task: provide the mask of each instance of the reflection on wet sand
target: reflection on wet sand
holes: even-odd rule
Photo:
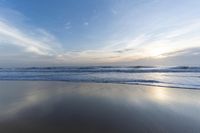
[[[128,85],[109,84],[79,83],[51,82],[25,81],[0,81],[0,132],[5,133],[14,133],[18,132],[23,133],[33,133],[37,132],[46,133],[57,132],[61,133],[64,132],[81,133],[85,132],[100,133],[114,133],[153,132],[151,133],[160,132],[167,132],[171,133],[180,132],[200,132],[200,91],[198,90],[177,89],[167,88],[151,87]]]

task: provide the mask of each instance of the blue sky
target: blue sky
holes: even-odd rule
[[[200,65],[199,59],[200,57],[200,29],[200,0],[0,0],[0,66],[38,66],[61,65]]]

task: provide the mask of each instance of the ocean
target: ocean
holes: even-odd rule
[[[172,67],[130,66],[126,67],[102,66],[92,66],[90,67],[40,67],[18,68],[0,68],[0,132],[5,133],[33,133],[37,132],[46,133],[53,133],[57,132],[62,133],[68,132],[73,133],[134,133],[177,133],[181,132],[192,133],[200,133],[200,90],[200,67],[194,67],[182,66]]]
[[[98,83],[107,83],[128,84],[154,86],[173,88],[194,89],[200,89],[200,67],[185,66],[165,67],[141,66],[126,66],[128,67],[120,66],[89,66],[87,67],[39,67],[17,68],[0,68],[0,80],[18,80],[41,81],[54,81],[75,82]]]

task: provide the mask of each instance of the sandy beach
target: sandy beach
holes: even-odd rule
[[[48,133],[57,132],[62,133],[66,132],[75,133],[131,133],[135,132],[142,133],[157,133],[172,133],[185,132],[189,133],[200,132],[200,91],[191,89],[177,89],[173,88],[151,87],[136,85],[103,84],[101,83],[82,83],[60,82],[36,81],[0,81],[0,132],[5,133]]]

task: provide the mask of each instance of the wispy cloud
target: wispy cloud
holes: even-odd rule
[[[15,57],[22,57],[24,62],[30,59],[30,62],[36,61],[40,63],[46,61],[50,64],[56,63],[65,64],[89,64],[123,62],[123,61],[132,62],[139,60],[152,58],[156,60],[170,57],[172,53],[177,56],[179,55],[183,56],[180,51],[181,51],[196,47],[200,47],[200,21],[196,15],[192,16],[193,12],[189,14],[183,14],[184,19],[176,16],[183,12],[182,8],[175,10],[171,12],[162,8],[166,5],[160,6],[160,3],[154,4],[142,4],[145,2],[136,2],[137,6],[133,9],[135,2],[126,2],[122,1],[118,2],[116,6],[111,6],[108,11],[106,9],[102,14],[95,10],[92,19],[84,18],[76,23],[79,19],[72,17],[67,17],[70,21],[61,20],[62,22],[55,19],[54,23],[45,26],[36,23],[41,20],[33,22],[17,11],[10,9],[0,9],[0,50],[12,48],[11,53],[16,50],[16,53],[11,56],[12,54],[2,53],[3,56],[9,56],[14,59],[16,54],[22,52],[24,53]],[[65,23],[61,30],[58,24]],[[83,16],[85,15],[81,13],[74,17]],[[154,9],[152,5],[159,6]],[[37,18],[41,18],[40,13]],[[43,24],[48,23],[43,20]],[[38,28],[39,25],[45,27]],[[5,45],[10,47],[3,48]],[[165,20],[168,16],[169,20]],[[68,32],[73,33],[69,35]],[[72,23],[73,21],[73,29],[72,27]],[[53,31],[51,33],[47,31]],[[63,43],[59,43],[60,40]]]
[[[113,41],[113,43],[105,47],[105,50],[112,50],[122,54],[122,56],[123,56],[131,52],[132,56],[138,55],[141,57],[155,57],[155,58],[163,56],[163,58],[166,53],[178,51],[194,47],[200,47],[199,40],[200,42],[200,36],[199,38],[200,30],[200,26],[199,22],[200,20],[193,20],[193,21],[175,26],[173,28],[167,27],[163,30],[163,27],[161,28],[156,29],[156,27],[154,27],[156,30],[149,31],[138,36],[134,37],[131,40],[130,38],[126,40],[119,40]]]
[[[84,26],[88,26],[90,24],[88,22],[84,22],[83,24]]]
[[[163,28],[158,28],[149,32],[144,33],[140,35],[136,36],[132,38],[121,38],[117,40],[110,41],[107,46],[94,50],[87,50],[71,52],[67,52],[64,54],[59,54],[58,59],[70,61],[70,59],[73,59],[73,61],[82,62],[98,63],[101,62],[105,63],[108,62],[110,63],[115,62],[119,62],[123,61],[132,62],[136,61],[140,59],[145,59],[149,58],[153,59],[162,58],[166,58],[172,56],[168,53],[173,53],[174,56],[176,52],[176,54],[179,55],[181,51],[186,50],[195,47],[200,47],[200,43],[199,45],[200,39],[199,35],[200,27],[199,20],[192,21],[191,22],[173,26],[173,28],[167,27]]]
[[[53,49],[52,45],[56,45],[58,44],[53,36],[44,30],[42,29],[38,29],[34,31],[31,31],[34,29],[29,29],[30,31],[27,30],[27,33],[23,32],[24,31],[20,29],[8,23],[9,22],[0,21],[0,44],[11,45],[15,45],[22,48],[25,52],[28,52],[40,55],[51,55],[56,53],[55,49]],[[37,39],[35,35],[27,35],[31,32],[36,34],[40,34],[39,36],[37,35]],[[53,42],[54,44],[51,43]]]
[[[65,25],[65,29],[68,30],[72,28],[71,23],[72,22],[67,22]]]

